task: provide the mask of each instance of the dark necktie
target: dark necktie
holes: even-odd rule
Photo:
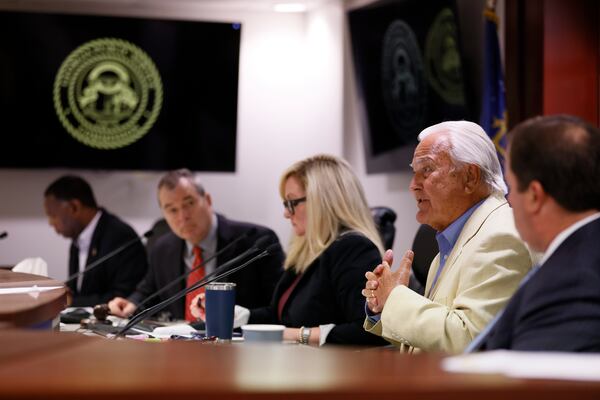
[[[69,276],[79,272],[79,249],[76,244],[72,242],[70,247],[69,256]],[[77,279],[73,279],[67,284],[73,293],[77,293]]]

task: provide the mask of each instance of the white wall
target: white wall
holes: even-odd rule
[[[114,14],[221,21],[238,21],[242,23],[238,115],[237,173],[202,173],[201,177],[214,199],[215,208],[229,217],[267,225],[277,232],[283,244],[287,244],[290,228],[283,216],[281,201],[278,195],[278,182],[281,172],[294,161],[319,152],[325,152],[345,156],[355,168],[365,187],[370,205],[389,205],[398,213],[397,234],[394,250],[399,254],[409,247],[417,227],[414,217],[416,207],[408,191],[409,175],[405,173],[366,175],[360,128],[357,115],[356,94],[348,49],[343,6],[340,0],[323,1],[306,14],[282,14],[271,11],[269,7],[238,7],[234,1],[170,1],[146,0],[142,8],[139,2],[127,4],[113,0],[95,1],[78,1],[62,2],[61,6],[72,10],[101,13],[109,6]],[[0,242],[0,265],[14,264],[25,257],[40,256],[48,262],[50,275],[58,279],[66,278],[69,241],[57,235],[47,224],[42,207],[43,190],[50,182],[67,170],[8,170],[0,170],[0,231],[7,230],[10,236]],[[160,215],[155,196],[155,187],[161,173],[139,172],[70,171],[80,174],[92,184],[99,203],[132,224],[139,233],[145,232]],[[49,2],[31,2],[36,10],[61,11]]]

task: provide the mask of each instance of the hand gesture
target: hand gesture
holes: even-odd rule
[[[127,318],[134,313],[137,307],[134,303],[127,300],[121,297],[116,297],[108,303],[108,306],[112,315],[118,316],[123,318]]]
[[[398,269],[394,272],[390,269],[393,262],[393,251],[388,249],[384,255],[382,263],[377,266],[373,271],[365,274],[367,280],[365,287],[362,291],[363,296],[367,299],[367,304],[370,310],[375,313],[380,313],[383,309],[389,295],[394,288],[401,285],[408,286],[412,262],[415,254],[410,250],[406,251],[401,261]]]

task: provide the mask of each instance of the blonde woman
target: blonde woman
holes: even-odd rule
[[[277,286],[270,306],[249,310],[248,323],[276,323],[285,325],[284,339],[297,341],[304,344],[321,345],[326,343],[363,345],[386,344],[381,339],[364,331],[362,324],[364,317],[364,299],[361,294],[365,274],[373,266],[381,262],[383,247],[374,223],[361,185],[346,161],[330,155],[317,155],[296,163],[286,170],[281,179],[279,188],[284,206],[284,217],[290,220],[293,228],[293,234],[285,265],[285,271]],[[198,317],[204,317],[202,308],[193,305],[191,312]]]

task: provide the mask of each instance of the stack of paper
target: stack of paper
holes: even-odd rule
[[[493,351],[461,355],[446,358],[442,362],[442,368],[447,371],[461,373],[478,373],[501,374],[511,377],[541,379],[558,379],[592,381],[600,381],[600,355],[590,354],[547,352],[523,352],[499,350]]]

